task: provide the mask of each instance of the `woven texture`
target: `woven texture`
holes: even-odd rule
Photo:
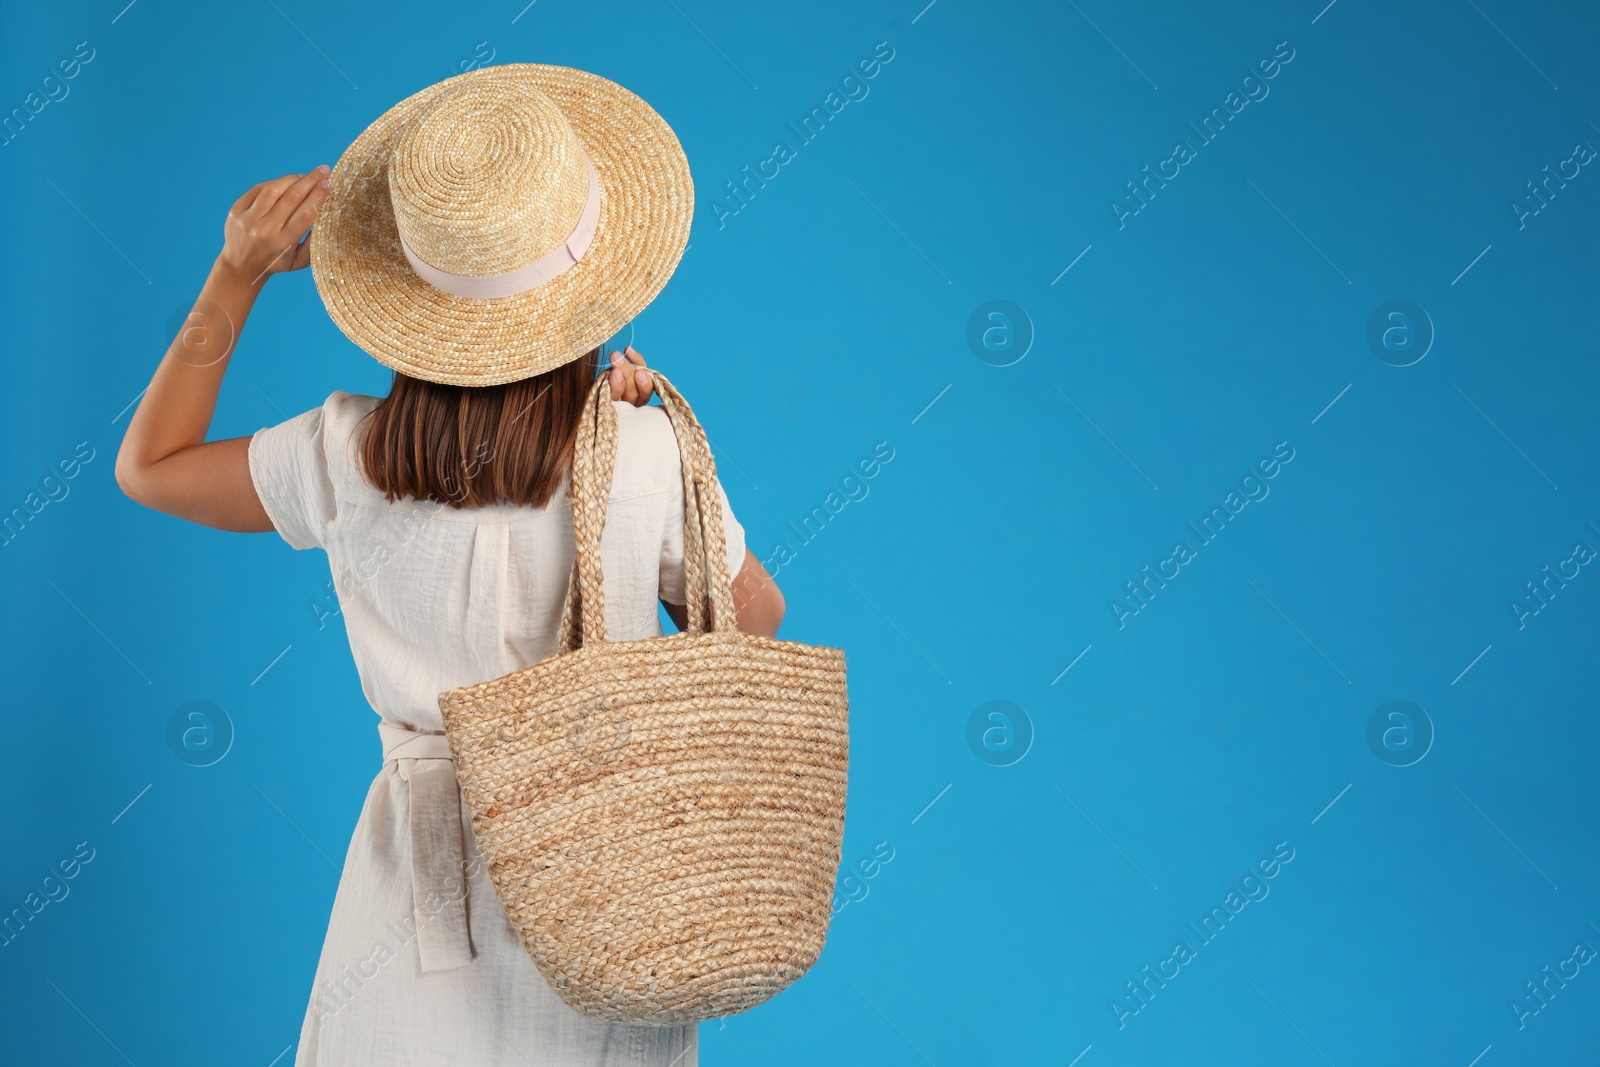
[[[517,673],[441,694],[439,702],[473,832],[494,888],[534,962],[563,1002],[585,1015],[617,1022],[675,1025],[734,1014],[764,1002],[799,978],[818,959],[827,930],[843,832],[848,760],[848,708],[843,651],[742,633],[737,630],[712,456],[703,431],[681,396],[659,372],[650,371],[678,438],[685,481],[686,631],[643,641],[607,641],[599,547],[615,454],[617,422],[605,378],[596,383],[580,424],[569,493],[578,548],[557,653]]]
[[[688,241],[693,211],[693,185],[687,160],[672,129],[644,100],[608,79],[569,67],[518,63],[479,68],[433,84],[388,109],[345,150],[330,174],[330,192],[310,237],[312,277],[331,318],[350,339],[382,363],[410,376],[445,384],[486,387],[539,374],[576,358],[608,340],[655,298],[670,278]],[[424,281],[406,259],[400,236],[429,265],[455,275],[481,277],[507,273],[547,255],[571,235],[584,207],[591,164],[602,194],[593,242],[576,265],[528,292],[488,299],[455,295]]]

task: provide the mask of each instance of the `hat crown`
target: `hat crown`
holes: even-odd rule
[[[530,85],[466,83],[460,90],[448,93],[415,118],[397,138],[387,167],[390,196],[397,228],[405,243],[425,262],[448,273],[471,277],[504,274],[540,259],[568,239],[582,216],[589,190],[589,159],[568,120],[546,95]]]

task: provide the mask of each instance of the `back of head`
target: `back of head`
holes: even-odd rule
[[[543,507],[559,488],[569,464],[581,409],[598,371],[601,347],[539,375],[498,385],[469,387],[436,383],[396,372],[390,393],[363,418],[359,454],[361,475],[393,501],[402,498],[437,501],[459,509],[503,503]]]

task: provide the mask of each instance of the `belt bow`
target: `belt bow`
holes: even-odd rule
[[[445,734],[417,731],[380,721],[379,727],[384,763],[395,762],[401,778],[409,783],[409,815],[413,905],[421,970],[427,972],[452,969],[469,963],[473,957],[467,922],[467,890],[459,790],[452,753]]]

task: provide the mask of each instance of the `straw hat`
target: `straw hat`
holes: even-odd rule
[[[330,174],[330,194],[312,230],[311,266],[315,284],[333,320],[351,340],[384,364],[410,376],[448,385],[485,386],[531,377],[578,358],[615,334],[663,289],[687,243],[693,211],[693,187],[687,159],[672,129],[646,102],[610,80],[570,67],[519,63],[480,68],[431,85],[388,109],[347,148]]]

